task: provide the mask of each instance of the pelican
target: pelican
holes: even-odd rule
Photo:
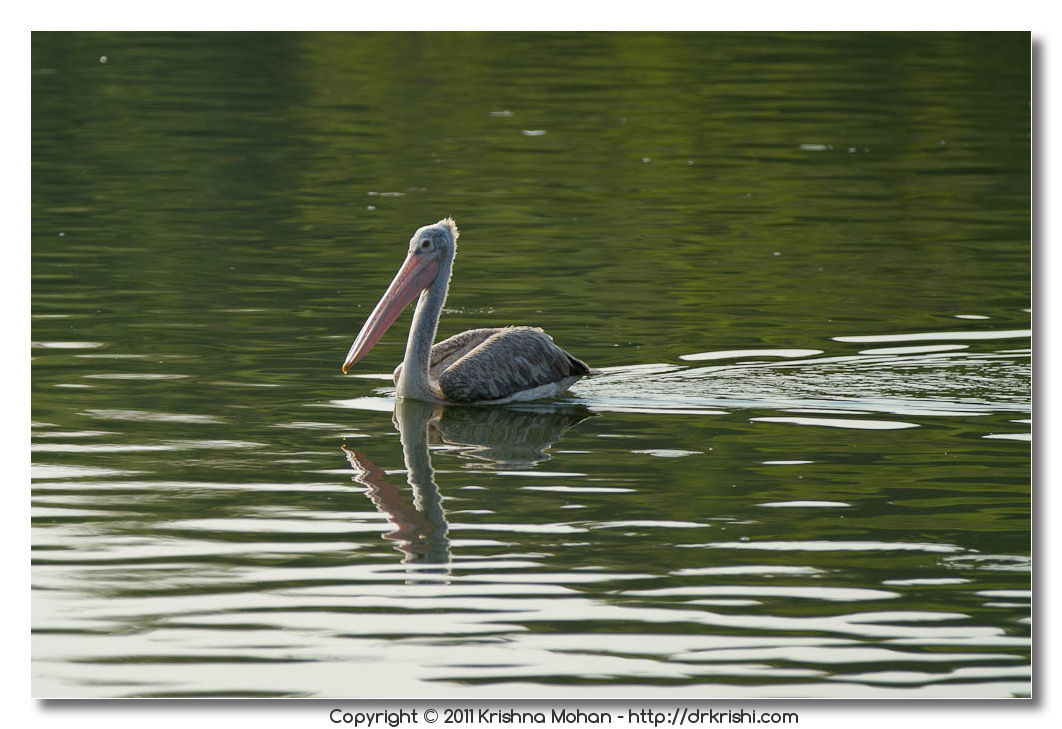
[[[397,397],[438,403],[494,404],[550,398],[563,393],[577,380],[592,373],[587,365],[556,345],[542,329],[524,326],[474,329],[458,334],[433,345],[441,312],[447,296],[459,231],[453,218],[447,218],[417,230],[410,240],[405,261],[355,339],[342,366],[343,374],[368,353],[411,301],[419,294],[403,360],[394,371]]]

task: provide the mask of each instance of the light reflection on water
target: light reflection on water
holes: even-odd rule
[[[374,416],[344,443],[340,419],[260,423],[276,432],[306,434],[316,446],[296,453],[253,441],[196,440],[124,444],[132,454],[201,448],[235,455],[245,449],[317,476],[288,483],[153,481],[142,472],[40,463],[35,466],[35,620],[39,694],[102,695],[235,694],[348,695],[330,668],[355,677],[360,691],[375,695],[452,695],[464,686],[475,695],[564,695],[572,689],[557,677],[569,676],[607,697],[620,682],[637,694],[747,695],[780,696],[998,695],[1027,691],[1026,637],[987,618],[986,611],[1028,614],[1028,591],[984,589],[982,566],[958,579],[948,558],[988,558],[956,542],[864,538],[882,532],[862,498],[767,500],[725,494],[697,520],[674,519],[675,507],[625,466],[577,473],[561,465],[605,452],[656,455],[668,450],[631,448],[643,442],[595,438],[614,398],[641,399],[640,392],[589,383],[567,400],[508,408],[448,408],[375,396],[329,403],[332,412],[361,408]],[[90,408],[81,413],[87,420],[215,428],[223,419],[212,415]],[[884,420],[758,416],[734,407],[720,415],[776,428],[799,422],[860,431],[888,426]],[[210,501],[232,490],[257,497],[253,504],[227,498],[217,515],[196,508],[184,518],[158,519],[145,512],[153,501]],[[814,539],[779,539],[754,509],[817,514]],[[118,445],[83,448],[83,440],[113,434],[88,431],[35,442],[36,453],[108,453]],[[645,550],[695,556],[691,566],[660,569],[671,560],[629,558]],[[876,359],[878,380],[909,385],[895,358]],[[763,461],[805,474],[830,467],[829,459]],[[378,416],[390,409],[402,448],[396,463]],[[916,425],[931,427],[941,417],[920,400],[899,409],[924,414]],[[1000,406],[982,393],[971,427]],[[851,511],[854,531],[821,520],[837,511]],[[878,554],[907,554],[874,579]],[[845,403],[866,414],[889,410],[876,401]],[[166,681],[145,680],[144,662],[160,667]],[[254,670],[222,675],[219,667],[236,660]],[[1001,412],[1010,414],[1017,392],[1000,392]],[[689,380],[695,391],[713,386],[708,372]],[[687,459],[713,456],[710,450],[674,449]],[[316,468],[345,455],[349,468]],[[92,667],[92,682],[79,679],[83,665]],[[819,359],[805,360],[814,379]],[[634,508],[642,517],[615,519]],[[598,403],[586,390],[607,392]],[[545,484],[518,486],[527,477]]]

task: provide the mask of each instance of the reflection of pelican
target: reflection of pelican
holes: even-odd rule
[[[459,234],[455,222],[449,218],[418,229],[411,239],[405,261],[353,343],[342,366],[344,373],[370,350],[414,297],[420,294],[410,331],[403,361],[394,372],[398,396],[434,402],[471,403],[499,403],[547,398],[562,393],[581,377],[591,373],[587,365],[554,344],[552,339],[540,329],[528,327],[485,328],[466,331],[432,346],[447,293]]]
[[[396,547],[406,555],[405,561],[449,562],[448,526],[435,480],[428,449],[428,422],[433,416],[435,407],[427,403],[412,401],[398,401],[395,408],[395,419],[398,426],[407,473],[407,481],[413,490],[413,505],[408,504],[397,486],[386,481],[384,470],[378,467],[362,454],[343,445],[343,450],[355,472],[354,479],[367,487],[369,496],[376,507],[390,518],[397,528],[384,536],[397,542]]]
[[[343,450],[354,471],[354,479],[365,486],[374,505],[391,520],[396,529],[383,536],[396,542],[396,547],[406,555],[405,561],[449,562],[448,526],[429,453],[429,443],[442,443],[462,456],[502,467],[528,467],[549,458],[547,450],[569,428],[593,414],[583,407],[543,408],[526,411],[496,408],[466,408],[448,407],[412,400],[398,400],[394,412],[394,422],[400,434],[408,482],[414,491],[412,505],[402,494],[399,487],[387,481],[385,472],[362,453],[342,445]]]
[[[464,457],[475,459],[490,468],[527,468],[551,458],[547,451],[567,429],[594,415],[591,411],[582,406],[542,407],[531,410],[516,410],[509,408],[483,408],[439,407],[435,418],[431,421],[432,431],[430,438],[431,444],[442,444]]]

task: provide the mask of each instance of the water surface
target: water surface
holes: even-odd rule
[[[35,696],[446,696],[1021,697],[1030,693],[1030,534],[1029,43],[1027,34],[913,35],[35,34],[33,40],[33,679]],[[497,408],[439,408],[395,401],[387,374],[402,355],[408,312],[355,372],[338,374],[344,352],[398,265],[412,230],[452,213],[463,230],[441,336],[480,326],[536,324],[602,372],[556,402]]]

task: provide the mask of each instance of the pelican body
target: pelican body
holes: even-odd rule
[[[525,327],[481,328],[463,332],[433,345],[440,316],[447,296],[459,233],[453,218],[447,218],[417,230],[411,239],[405,261],[355,339],[342,366],[343,374],[370,351],[411,301],[419,295],[403,360],[394,371],[397,397],[441,403],[493,404],[549,398],[564,393],[577,379],[592,373],[587,365],[556,345],[550,336],[539,328]]]

